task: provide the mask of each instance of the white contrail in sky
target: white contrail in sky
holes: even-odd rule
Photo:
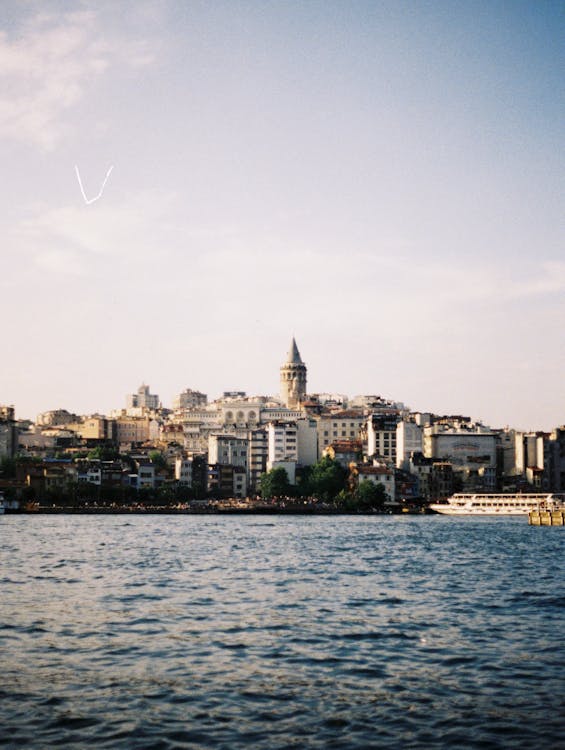
[[[92,199],[88,199],[85,193],[82,183],[80,175],[78,166],[75,164],[75,169],[80,189],[86,205],[88,205],[96,201],[101,197],[107,181],[114,167],[115,166],[111,165],[107,172],[98,195]]]

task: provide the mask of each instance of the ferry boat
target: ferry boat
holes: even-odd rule
[[[441,514],[469,516],[502,516],[527,515],[530,511],[542,509],[551,510],[565,507],[564,497],[550,493],[528,494],[513,494],[503,493],[473,494],[457,493],[448,499],[446,503],[434,503],[429,505],[430,509]]]

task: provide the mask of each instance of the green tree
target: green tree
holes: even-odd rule
[[[111,461],[115,460],[119,458],[119,453],[115,448],[108,446],[98,446],[88,452],[87,458],[92,460]]]
[[[359,484],[355,494],[359,510],[383,510],[386,497],[386,493],[384,485],[380,483],[375,485],[374,483],[368,480],[362,480]]]
[[[319,462],[312,466],[307,482],[308,494],[327,502],[333,501],[346,486],[347,470],[336,461],[328,456],[324,456]]]
[[[168,470],[170,468],[165,457],[161,452],[157,450],[149,451],[149,458],[156,467],[157,471]]]
[[[357,510],[357,502],[354,496],[344,488],[336,496],[334,501],[338,508],[346,510]]]
[[[260,481],[261,497],[266,499],[288,495],[290,490],[290,485],[287,471],[282,467],[276,467],[261,475]]]

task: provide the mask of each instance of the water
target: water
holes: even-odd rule
[[[0,518],[0,746],[11,748],[254,748],[562,748],[564,721],[562,552],[565,528],[530,528],[525,519],[456,519],[444,517],[6,516]]]

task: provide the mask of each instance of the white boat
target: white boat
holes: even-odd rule
[[[523,494],[494,493],[482,494],[473,494],[457,493],[448,499],[446,503],[438,503],[430,504],[429,508],[441,514],[468,516],[503,516],[526,515],[533,510],[544,509],[551,510],[565,507],[564,497],[553,493]]]

